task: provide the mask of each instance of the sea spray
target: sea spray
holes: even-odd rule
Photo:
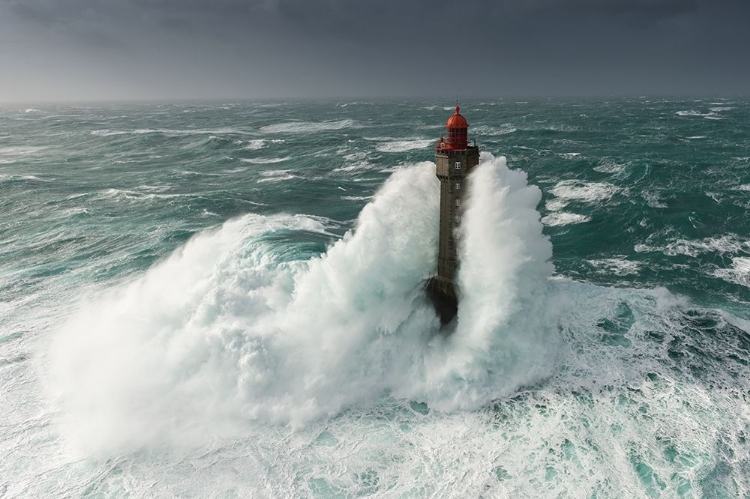
[[[288,230],[325,231],[321,223],[305,217],[281,215],[270,217],[247,215],[225,223],[221,228],[198,235],[164,261],[131,283],[111,290],[102,296],[90,297],[54,337],[50,350],[49,386],[62,407],[65,434],[85,453],[107,453],[167,440],[174,444],[187,444],[204,439],[206,434],[234,434],[237,426],[231,422],[239,416],[238,387],[244,376],[241,367],[246,360],[247,350],[263,339],[249,337],[249,331],[277,308],[286,305],[291,288],[290,275],[298,264],[281,262],[261,236],[273,231]]]
[[[520,386],[530,384],[549,374],[556,343],[556,308],[549,295],[547,282],[553,271],[551,242],[543,233],[537,206],[541,198],[541,191],[536,186],[528,185],[526,172],[508,169],[504,156],[496,158],[485,152],[469,179],[469,190],[462,221],[457,233],[459,262],[458,279],[459,307],[455,329],[445,341],[435,340],[431,349],[426,352],[424,377],[413,379],[421,391],[410,392],[410,396],[427,400],[431,407],[444,410],[475,409],[498,397],[508,395]]]
[[[247,416],[255,419],[299,425],[324,415],[330,416],[353,404],[370,404],[379,400],[392,383],[404,383],[404,368],[436,327],[436,320],[422,297],[422,284],[435,268],[438,224],[437,215],[437,183],[432,162],[395,172],[371,203],[362,210],[355,228],[320,257],[312,260],[306,270],[296,275],[292,299],[287,307],[273,319],[280,351],[273,390],[269,393],[256,391],[253,385],[242,391],[251,395],[244,409]]]
[[[52,386],[57,390],[69,430],[79,444],[94,453],[165,442],[184,445],[213,436],[245,435],[251,421],[300,427],[316,419],[333,416],[350,407],[375,405],[389,395],[422,401],[439,410],[474,409],[537,378],[551,340],[543,311],[546,280],[551,272],[549,240],[542,236],[538,213],[539,189],[527,185],[525,174],[507,169],[504,159],[486,155],[473,177],[461,236],[459,281],[462,296],[456,333],[446,340],[438,334],[439,322],[424,296],[424,282],[435,270],[438,222],[438,187],[432,162],[397,170],[361,213],[354,229],[317,258],[290,261],[265,242],[270,232],[302,230],[326,232],[320,222],[303,216],[246,216],[226,223],[219,229],[198,236],[138,279],[84,305],[57,336],[53,349]]]
[[[247,216],[225,223],[220,229],[199,235],[137,280],[102,297],[92,298],[64,327],[52,343],[50,383],[65,412],[65,425],[77,444],[90,451],[106,451],[167,441],[183,444],[209,436],[245,434],[247,419],[298,426],[312,419],[338,413],[344,406],[377,401],[391,383],[403,383],[403,370],[437,322],[421,295],[422,283],[434,269],[437,228],[437,182],[431,162],[396,171],[360,216],[356,228],[319,258],[308,261],[281,261],[264,239],[267,233],[282,230],[325,230],[317,221],[301,216]]]

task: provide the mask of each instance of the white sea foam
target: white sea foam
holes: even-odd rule
[[[734,109],[734,107],[728,106],[720,106],[716,107],[712,107],[711,106],[710,111],[715,112],[720,112],[729,111]]]
[[[662,201],[660,192],[654,191],[643,191],[642,194],[643,197],[646,201],[648,206],[655,208],[665,208],[669,207]]]
[[[493,127],[485,125],[482,125],[472,128],[473,133],[480,135],[492,135],[497,136],[508,135],[513,133],[517,131],[517,128],[509,124],[503,124],[499,127]]]
[[[284,157],[280,158],[240,158],[240,161],[253,164],[271,164],[284,162],[293,159],[290,157]]]
[[[277,144],[285,142],[284,139],[253,139],[246,142],[245,149],[250,150],[257,150],[261,149],[265,147],[269,144]]]
[[[701,117],[705,119],[716,120],[723,120],[724,118],[716,114],[712,108],[709,112],[705,113],[695,110],[687,110],[677,111],[676,114],[683,117]]]
[[[354,127],[356,124],[353,120],[345,119],[346,120],[317,122],[305,121],[298,121],[269,125],[262,127],[261,131],[265,133],[310,133],[319,131],[340,130]]]
[[[147,128],[142,129],[122,130],[112,130],[108,129],[94,130],[90,132],[91,135],[104,137],[124,135],[137,135],[160,134],[168,136],[212,135],[214,136],[231,135],[245,135],[251,132],[233,128],[211,129],[171,129],[161,128],[157,129]]]
[[[609,199],[621,190],[621,189],[612,184],[607,183],[587,182],[576,180],[565,180],[557,183],[549,192],[557,198],[547,199],[546,206],[549,211],[559,211],[566,207],[570,202],[593,203],[598,203]],[[552,214],[545,217],[545,224],[550,225],[561,225],[571,223],[581,223],[589,220],[589,217],[570,213],[563,216],[555,216]]]
[[[363,201],[372,199],[372,196],[343,196],[340,198],[344,200],[355,201]]]
[[[149,200],[175,198],[181,196],[180,194],[171,194],[161,193],[160,191],[154,192],[150,189],[139,189],[135,190],[125,189],[110,188],[98,192],[97,195],[100,199],[107,199],[119,202],[133,202]]]
[[[12,146],[0,148],[0,156],[21,157],[35,154],[46,149],[46,146]]]
[[[558,226],[578,224],[587,222],[591,220],[590,216],[567,212],[554,212],[545,216],[541,219],[542,223],[548,226]]]
[[[256,150],[260,149],[264,147],[266,141],[263,139],[255,139],[247,142],[247,144],[244,148],[251,150]]]
[[[395,153],[427,148],[436,141],[429,139],[416,139],[414,140],[401,140],[379,144],[376,149],[381,152],[386,152]]]
[[[349,162],[349,163],[332,171],[336,172],[354,172],[354,171],[371,169],[374,165],[367,160],[367,152],[362,151],[355,152],[343,155],[343,158]]]
[[[366,161],[360,161],[362,162],[357,162],[340,167],[333,170],[335,172],[352,172],[361,170],[365,170],[372,169],[375,165]]]
[[[621,172],[625,169],[626,165],[618,163],[614,161],[609,159],[605,159],[597,166],[592,169],[598,172],[604,173],[608,173],[612,174]]]
[[[625,276],[638,274],[642,263],[623,258],[612,258],[588,260],[588,263],[592,265],[597,273],[608,275]]]
[[[729,253],[750,252],[750,241],[741,239],[735,235],[724,235],[717,237],[711,237],[699,240],[693,240],[679,239],[672,241],[665,245],[655,245],[642,243],[635,245],[635,251],[640,252],[661,252],[669,256],[684,255],[694,257],[704,253],[715,253],[724,254]]]
[[[567,206],[568,202],[564,199],[557,198],[551,197],[546,200],[545,207],[548,211],[559,211],[563,209]]]
[[[287,170],[271,170],[261,171],[260,174],[263,178],[258,180],[259,183],[272,183],[281,182],[298,178],[298,176],[293,174],[291,170],[285,169]]]
[[[713,275],[729,282],[741,285],[741,286],[750,287],[750,258],[746,257],[734,257],[732,260],[732,267],[716,269],[713,273]]]
[[[41,178],[35,175],[14,175],[0,174],[0,181],[11,181],[22,180],[40,182],[48,182],[51,180]],[[0,164],[4,164],[1,160]]]
[[[291,174],[285,174],[276,176],[268,177],[257,180],[258,183],[274,183],[283,182],[288,180],[292,180],[299,177]]]

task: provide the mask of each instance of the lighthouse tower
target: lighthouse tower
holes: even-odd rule
[[[437,275],[428,282],[427,291],[443,324],[448,324],[456,316],[458,301],[454,282],[457,266],[457,238],[456,230],[460,223],[462,208],[463,194],[466,190],[466,177],[479,162],[479,150],[477,146],[468,144],[468,121],[459,113],[460,109],[457,105],[454,113],[446,123],[447,137],[440,139],[436,146],[435,160],[437,177],[440,181],[440,222],[438,264]]]

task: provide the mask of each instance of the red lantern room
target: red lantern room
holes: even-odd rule
[[[455,114],[450,117],[446,123],[447,133],[447,139],[441,141],[438,145],[438,149],[464,150],[467,149],[468,143],[468,123],[464,116],[459,113],[461,107],[457,106],[455,108]]]

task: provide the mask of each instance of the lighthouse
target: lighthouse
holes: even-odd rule
[[[434,305],[443,325],[450,323],[456,317],[458,302],[455,281],[457,266],[457,229],[460,224],[467,176],[479,162],[479,150],[477,146],[468,144],[468,122],[460,113],[460,108],[456,105],[455,112],[446,123],[447,134],[438,141],[435,154],[436,174],[440,182],[440,217],[438,263],[437,275],[428,282],[427,293]]]

